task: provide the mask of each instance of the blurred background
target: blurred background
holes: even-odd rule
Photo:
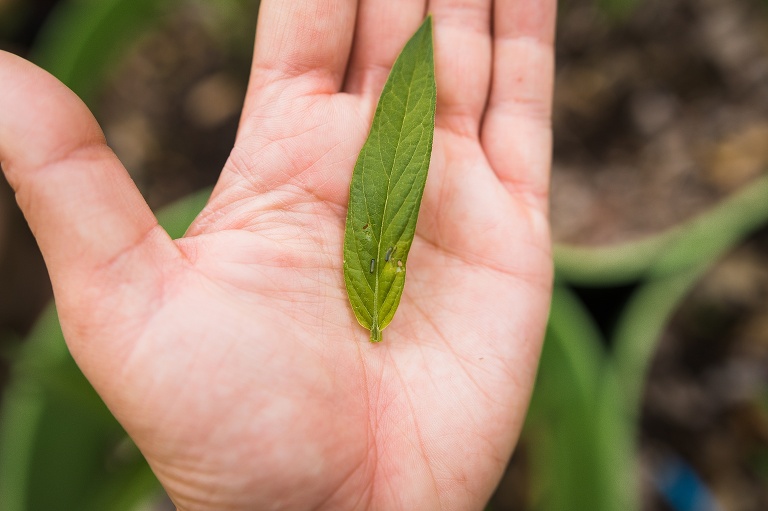
[[[538,383],[521,442],[490,505],[489,510],[598,511],[763,511],[768,509],[768,58],[768,0],[560,0],[558,25],[552,204],[557,280]],[[24,56],[52,72],[83,97],[99,119],[111,144],[172,236],[180,236],[204,202],[231,148],[247,79],[258,0],[0,0],[0,48]],[[0,193],[0,511],[103,510],[173,510],[144,461],[77,370],[63,345],[44,265],[7,184],[2,181]]]

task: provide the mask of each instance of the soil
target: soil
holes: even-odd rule
[[[552,200],[553,235],[558,242],[587,245],[617,243],[659,232],[709,208],[768,169],[768,3],[758,0],[642,0],[624,16],[611,16],[593,0],[563,0],[560,8],[557,49]],[[757,511],[768,507],[768,230],[761,231],[727,257],[697,286],[676,314],[663,337],[647,383],[641,436],[643,474],[671,455],[688,463],[714,494],[725,511]],[[192,2],[163,23],[162,28],[142,38],[130,56],[121,63],[94,108],[110,142],[154,209],[214,182],[232,146],[246,79],[255,16],[244,1],[224,12],[211,8],[209,2]],[[0,343],[10,347],[27,332],[51,294],[40,256],[5,183],[0,186]],[[24,54],[51,1],[0,0],[0,20],[5,9],[25,10],[15,30],[0,27],[0,47]],[[527,509],[526,445],[519,448],[495,500],[495,511]],[[644,478],[644,510],[671,509]],[[588,294],[591,303],[610,296],[608,290]],[[612,317],[597,318],[608,325]]]
[[[698,213],[768,170],[768,5],[754,0],[643,0],[625,21],[602,17],[591,0],[563,1],[558,32],[554,132],[555,145],[552,191],[553,232],[556,240],[579,244],[598,244],[623,241],[660,231]]]

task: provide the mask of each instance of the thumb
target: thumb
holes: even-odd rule
[[[157,268],[164,265],[149,263],[177,256],[175,245],[161,228],[125,169],[107,146],[99,126],[87,108],[76,95],[46,72],[19,57],[0,51],[0,163],[40,247],[50,274],[65,335],[76,359],[94,321],[90,309],[110,291],[118,295],[128,288],[134,293],[143,283],[152,286],[158,279]]]

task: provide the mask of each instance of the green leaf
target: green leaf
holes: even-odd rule
[[[403,292],[407,258],[413,239],[432,149],[436,100],[431,17],[427,18],[409,41],[396,61],[385,85],[375,113],[371,130],[357,160],[352,177],[344,243],[344,277],[351,305],[360,324],[371,331],[371,342],[381,342],[381,332],[392,320]]]
[[[529,508],[539,511],[583,510],[596,511],[633,511],[638,508],[637,489],[634,484],[636,465],[633,449],[637,431],[626,412],[622,383],[613,362],[604,348],[605,341],[593,319],[578,297],[565,286],[554,285],[551,311],[534,392],[522,437],[529,461]]]
[[[673,277],[703,263],[711,261],[751,232],[768,222],[768,174],[756,179],[706,212],[672,228],[650,237],[613,246],[583,247],[560,244],[555,246],[554,255],[557,277],[562,282],[590,286],[604,286],[628,283],[645,278]]]

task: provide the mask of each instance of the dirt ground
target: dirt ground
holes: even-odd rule
[[[625,17],[610,17],[591,0],[563,0],[560,9],[557,47],[552,204],[553,235],[556,241],[590,245],[620,242],[659,232],[707,209],[768,170],[768,3],[760,0],[643,0]],[[768,229],[764,229],[719,264],[686,301],[666,331],[648,380],[642,423],[643,468],[650,468],[661,455],[674,455],[690,463],[727,511],[768,510]],[[121,64],[95,107],[108,138],[153,207],[159,207],[194,190],[213,184],[230,148],[247,77],[251,29],[232,30],[239,13],[216,13],[199,1],[195,8],[185,9],[142,40],[133,54]],[[24,334],[51,295],[42,261],[4,182],[0,192],[0,341],[11,342]],[[495,510],[525,509],[525,446],[516,455]],[[0,41],[0,47],[24,54],[50,2],[29,2],[39,7],[26,18],[31,29]],[[645,482],[644,510],[671,510]]]

